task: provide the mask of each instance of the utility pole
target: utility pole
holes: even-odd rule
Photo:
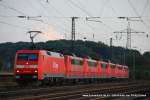
[[[112,49],[113,51],[112,46],[113,42],[113,38],[110,38],[110,50],[111,48],[110,54],[111,52],[110,57],[111,62],[112,61],[113,53]]]
[[[79,18],[77,17],[71,17],[72,21],[72,25],[71,34],[72,45],[71,43],[72,53],[74,51],[74,47],[75,35],[75,19]]]
[[[35,44],[34,43],[34,38],[39,34],[43,32],[39,31],[28,31],[27,33],[31,34],[30,35],[31,42],[32,44],[32,48],[36,48]]]
[[[112,43],[113,39],[111,37],[110,39],[110,47],[112,47]]]
[[[141,18],[139,17],[117,17],[120,19],[126,19],[127,23],[127,29],[126,29],[122,31],[117,31],[113,33],[126,33],[127,34],[127,38],[126,47],[127,49],[131,49],[131,35],[134,33],[146,33],[144,32],[136,31],[132,29],[131,30],[130,21],[142,21],[136,18]],[[135,54],[133,54],[133,71],[134,75],[133,73],[133,79],[135,79]],[[126,54],[124,50],[123,55],[124,53],[123,60],[124,58],[123,62],[125,63],[126,56],[125,58]],[[131,53],[131,55],[132,55],[132,54]]]
[[[135,18],[133,19],[138,18],[140,17],[117,17],[120,19],[126,19],[128,23],[127,25],[127,29],[120,31],[116,31],[113,33],[127,33],[127,38],[126,47],[127,49],[131,49],[131,34],[134,33],[143,33],[145,32],[135,31],[132,29],[131,29],[130,25],[130,21],[142,21],[140,20],[133,20],[131,19]]]
[[[71,34],[71,39],[74,40],[75,40],[75,19],[79,18],[77,17],[73,17],[71,18],[72,20],[72,27],[71,31],[72,29]]]

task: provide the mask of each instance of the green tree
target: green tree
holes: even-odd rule
[[[2,70],[3,64],[1,58],[0,61],[0,72]]]

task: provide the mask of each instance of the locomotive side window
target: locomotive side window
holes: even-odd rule
[[[96,62],[88,61],[88,66],[95,67],[97,67],[97,63]]]
[[[122,66],[118,66],[118,69],[121,70],[122,70],[123,67]]]
[[[71,59],[71,64],[74,65],[82,65],[82,63],[83,65],[82,60],[75,59]]]
[[[26,61],[37,61],[38,59],[38,54],[27,54],[21,53],[23,54],[18,54],[17,59],[17,60]]]
[[[115,65],[110,65],[110,66],[113,70],[115,67]]]
[[[108,67],[106,63],[101,63],[101,68],[107,68]]]

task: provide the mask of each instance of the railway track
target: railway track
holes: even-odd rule
[[[148,90],[149,93],[150,91],[150,87],[148,88],[147,89],[148,85],[149,84],[145,85],[145,88],[141,89],[136,89],[141,87],[141,85],[137,85],[125,86],[115,86],[107,88],[100,88],[86,89],[78,90],[71,92],[67,91],[69,92],[53,93],[48,94],[44,95],[32,96],[21,98],[23,97],[16,99],[19,100],[31,100],[35,99],[37,100],[41,99],[44,100],[42,99],[49,100],[71,100],[69,99],[74,100],[78,100],[93,99],[99,100],[111,98],[111,95],[110,97],[108,96],[104,96],[105,95],[109,95],[113,93],[116,93],[112,95],[117,95],[118,92],[120,96],[123,95],[129,95],[130,93],[143,92],[141,91],[145,90],[143,91]],[[96,94],[102,95],[103,93],[103,96],[97,97],[94,95],[98,95]],[[132,94],[131,97],[135,96],[133,95],[139,95],[137,94]],[[89,95],[90,96],[85,96],[85,95]],[[142,94],[140,95],[144,95],[146,94]],[[140,98],[142,98],[141,96]],[[142,86],[143,88],[143,85]],[[137,97],[136,98],[137,100]]]
[[[65,100],[69,99],[76,100],[94,99],[99,100],[105,99],[112,98],[112,96],[104,96],[104,94],[108,94],[111,95],[116,93],[116,94],[120,93],[125,94],[135,93],[139,91],[140,92],[142,92],[143,91],[138,89],[144,89],[146,93],[146,88],[150,93],[150,88],[149,84],[150,82],[144,82],[138,81],[140,82],[131,82],[119,83],[115,83],[97,84],[85,85],[67,86],[56,87],[46,88],[28,89],[13,91],[4,92],[0,92],[0,95],[1,99],[6,99],[23,100],[36,100],[34,99],[40,100],[38,99],[59,100],[61,99]],[[95,95],[99,95],[98,94],[103,96],[97,96]]]
[[[5,91],[9,89],[9,90],[17,87],[17,83],[15,81],[13,77],[14,74],[9,72],[0,72],[0,92]]]
[[[0,82],[10,82],[14,81],[13,76],[14,74],[13,73],[5,72],[0,72],[0,79],[1,81]]]

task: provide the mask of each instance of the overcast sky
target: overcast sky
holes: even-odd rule
[[[115,34],[114,31],[126,30],[127,26],[127,21],[124,19],[119,19],[116,17],[141,17],[141,19],[137,18],[132,18],[132,20],[143,20],[141,21],[130,21],[131,28],[138,32],[145,32],[145,34],[139,33],[132,33],[132,42],[131,46],[134,50],[135,48],[143,53],[145,51],[150,51],[150,12],[150,0],[0,0],[0,43],[9,42],[30,41],[28,31],[35,30],[41,31],[45,34],[38,35],[35,39],[36,42],[41,41],[53,40],[62,39],[71,39],[71,17],[75,16],[76,17],[80,17],[76,21],[76,39],[84,40],[82,39],[86,36],[87,40],[98,42],[96,41],[101,41],[109,45],[109,40],[112,36],[113,40],[113,45],[118,46],[126,47],[126,33],[120,34]],[[86,21],[86,17],[99,17],[101,18],[91,19],[98,22],[90,21]],[[19,18],[16,16],[29,16],[29,19],[25,18]],[[145,37],[148,33],[149,37]],[[92,37],[94,33],[94,38]]]

